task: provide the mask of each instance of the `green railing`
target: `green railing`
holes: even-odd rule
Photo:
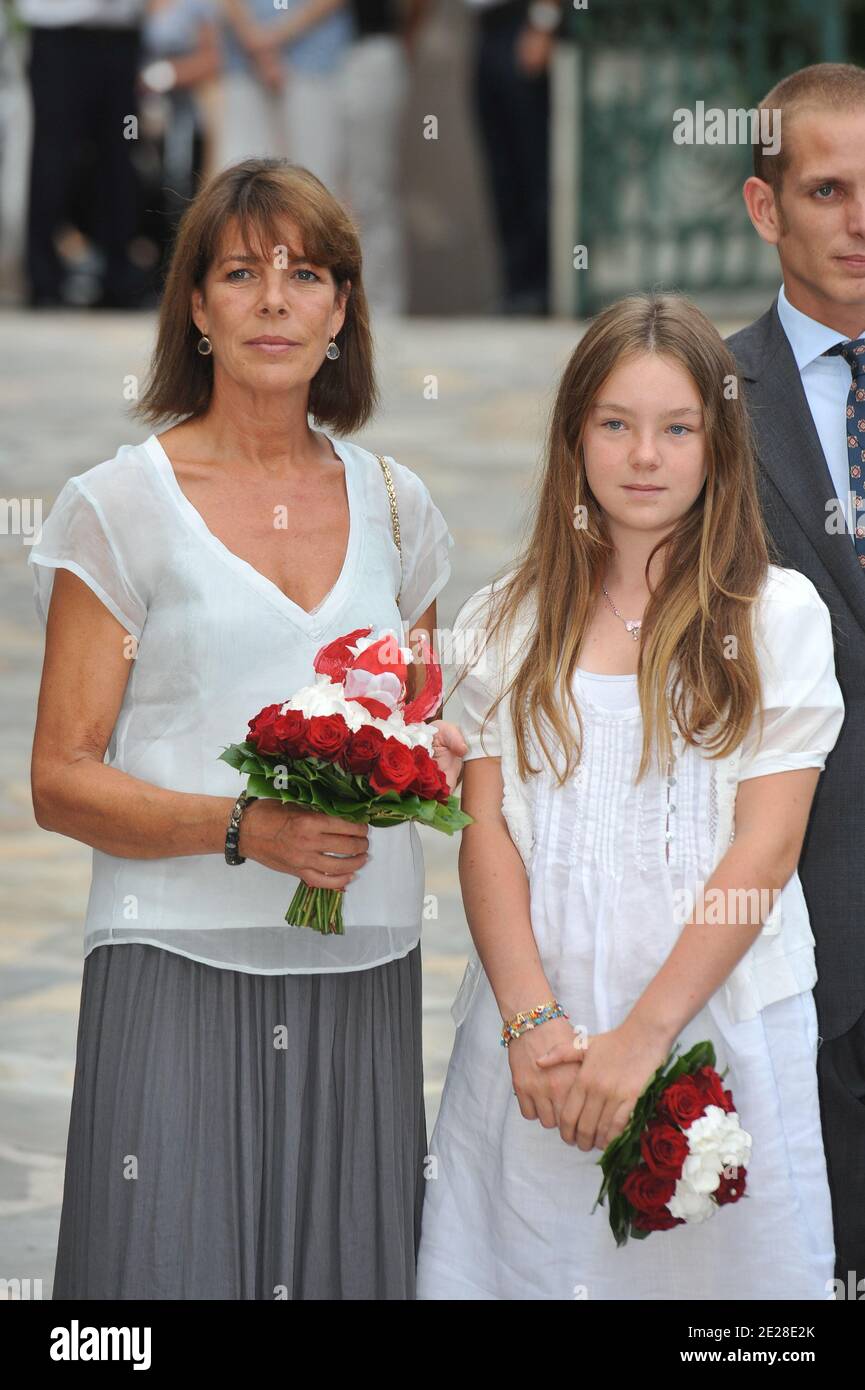
[[[566,2],[567,63],[565,105],[576,128],[571,186],[573,206],[559,232],[560,257],[570,245],[587,247],[588,267],[559,276],[558,308],[569,294],[574,315],[591,314],[621,294],[660,285],[693,294],[753,291],[778,284],[777,255],[757,238],[740,195],[743,181],[753,171],[751,144],[676,144],[673,139],[675,110],[751,110],[778,80],[801,67],[820,61],[859,61],[850,44],[856,32],[844,0],[606,0],[591,0],[583,11]]]

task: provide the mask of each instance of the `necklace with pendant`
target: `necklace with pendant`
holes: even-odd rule
[[[635,641],[639,641],[642,620],[631,620],[625,619],[616,607],[609,595],[605,584],[602,580],[602,586],[603,592],[615,615],[624,623],[626,628]]]

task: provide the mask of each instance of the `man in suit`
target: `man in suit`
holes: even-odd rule
[[[865,298],[865,70],[848,64],[817,64],[790,75],[768,93],[760,108],[782,113],[780,150],[773,156],[754,146],[754,174],[742,187],[748,212],[760,237],[777,248],[784,284],[766,314],[727,340],[737,361],[755,432],[763,513],[781,565],[806,573],[832,614],[838,677],[847,707],[844,725],[818,785],[799,869],[814,931],[819,979],[814,992],[821,1032],[818,1067],[824,1142],[833,1205],[837,1276],[844,1284],[843,1298],[865,1295],[865,796]],[[791,1136],[790,1163],[796,1162],[795,1136]]]

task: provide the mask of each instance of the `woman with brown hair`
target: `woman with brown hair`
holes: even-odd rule
[[[452,631],[456,651],[468,645],[472,658],[459,684],[467,752],[462,805],[474,819],[460,839],[460,877],[475,950],[453,1011],[458,1029],[430,1151],[436,1176],[427,1193],[418,1268],[419,1299],[822,1299],[832,1290],[833,1234],[817,1092],[814,940],[796,867],[818,778],[844,718],[827,607],[805,575],[771,564],[757,496],[751,442],[730,352],[697,306],[677,296],[638,295],[613,304],[592,323],[566,365],[553,410],[533,529],[515,567],[467,601]],[[683,1049],[708,1038],[753,1145],[747,1172],[725,1173],[724,1183],[747,1196],[717,1213],[705,1192],[693,1207],[669,1193],[674,1227],[617,1250],[605,1208],[592,1213],[600,1186],[599,1152],[624,1130],[637,1097],[678,1041]]]
[[[180,421],[66,482],[31,552],[38,610],[48,629],[31,772],[38,824],[93,846],[93,877],[85,927],[85,962],[54,1299],[412,1299],[426,1147],[422,1084],[420,935],[424,856],[414,824],[372,830],[268,799],[245,801],[221,750],[245,737],[251,716],[311,681],[316,650],[358,627],[435,631],[436,597],[448,578],[451,536],[421,479],[406,467],[310,428],[308,416],[344,435],[369,419],[377,397],[358,239],[353,221],[311,172],[278,160],[250,160],[222,172],[202,190],[184,214],[167,280],[151,374],[137,412],[149,422]],[[300,879],[314,887],[346,888],[343,937],[285,925],[285,912]],[[439,761],[453,786],[465,746],[453,727],[438,723]]]

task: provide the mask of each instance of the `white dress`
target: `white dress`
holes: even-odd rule
[[[778,1000],[747,1021],[733,1021],[720,989],[680,1035],[681,1050],[709,1038],[753,1144],[745,1197],[704,1223],[681,1226],[617,1248],[609,1226],[607,1205],[591,1213],[601,1184],[600,1150],[583,1151],[521,1114],[500,1032],[502,1016],[483,970],[466,1016],[459,1025],[431,1143],[418,1270],[419,1299],[826,1299],[831,1288],[834,1260],[832,1212],[821,1133],[816,1073],[817,1019],[811,991]],[[584,1024],[590,1035],[617,1027],[668,956],[689,913],[674,915],[697,881],[710,879],[713,805],[711,763],[689,744],[678,754],[672,782],[653,765],[641,784],[634,786],[642,732],[636,676],[608,676],[579,671],[576,686],[584,722],[584,755],[574,775],[559,789],[533,737],[534,762],[545,770],[529,780],[534,840],[529,876],[532,926],[546,974],[573,1025]],[[481,703],[472,710],[466,693],[464,730],[473,756],[496,755],[495,726],[487,726],[483,751],[475,742]]]

